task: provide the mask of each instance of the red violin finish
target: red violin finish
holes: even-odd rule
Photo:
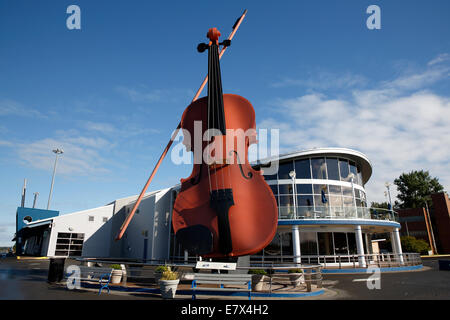
[[[181,189],[175,200],[172,217],[172,224],[178,241],[190,254],[208,257],[232,257],[253,254],[261,250],[269,244],[275,235],[277,224],[278,208],[273,194],[260,171],[253,170],[248,161],[248,147],[256,141],[255,111],[248,100],[235,94],[223,94],[218,53],[219,45],[230,46],[230,41],[219,42],[220,31],[212,27],[207,35],[210,40],[209,44],[200,44],[197,49],[201,52],[208,50],[208,96],[195,101],[188,106],[182,116],[181,128],[190,134],[185,136],[185,144],[197,160],[189,177],[181,180]],[[195,141],[201,133],[201,144]]]

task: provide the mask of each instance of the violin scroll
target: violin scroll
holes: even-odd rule
[[[210,28],[207,34],[207,36],[210,40],[209,44],[204,43],[200,43],[197,47],[198,52],[202,53],[203,52],[210,47],[213,42],[217,45],[221,45],[225,47],[227,47],[231,45],[231,40],[227,39],[220,43],[219,44],[218,40],[220,36],[220,31],[216,28]]]

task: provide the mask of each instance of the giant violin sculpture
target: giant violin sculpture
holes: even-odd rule
[[[234,257],[256,253],[269,244],[276,232],[278,211],[276,201],[272,192],[260,172],[253,169],[248,163],[248,149],[251,143],[256,143],[255,111],[249,101],[242,97],[234,94],[223,94],[219,58],[219,45],[229,46],[231,42],[227,40],[219,44],[220,33],[215,27],[208,31],[209,44],[200,44],[197,50],[201,52],[208,50],[208,96],[195,101],[188,106],[182,116],[181,128],[189,133],[183,142],[194,154],[194,159],[199,159],[195,155],[201,154],[201,160],[195,163],[191,175],[186,179],[181,179],[181,189],[175,200],[172,217],[173,228],[177,239],[184,249],[192,254],[207,257]],[[197,140],[200,132],[202,145],[186,138],[190,136]]]

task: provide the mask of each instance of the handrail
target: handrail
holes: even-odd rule
[[[250,264],[257,266],[263,261],[263,265],[286,264],[290,263],[295,264],[295,261],[301,261],[300,265],[304,265],[305,263],[313,265],[316,264],[320,265],[324,268],[329,267],[337,267],[341,269],[345,267],[360,268],[359,259],[364,258],[367,263],[364,268],[367,268],[373,266],[383,267],[402,266],[408,266],[421,265],[422,261],[419,253],[404,253],[400,254],[394,253],[381,253],[377,254],[368,254],[360,255],[356,254],[336,255],[321,255],[281,256],[270,256],[266,255],[262,256],[250,256]]]
[[[353,207],[339,207],[323,205],[324,206],[279,206],[279,219],[363,219],[382,220],[398,222],[399,220],[398,213],[394,211],[381,208]]]

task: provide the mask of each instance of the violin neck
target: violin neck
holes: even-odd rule
[[[208,58],[208,129],[216,129],[220,131],[224,136],[226,133],[226,128],[224,110],[223,96],[221,76],[219,57],[219,46],[214,43],[209,47]]]

